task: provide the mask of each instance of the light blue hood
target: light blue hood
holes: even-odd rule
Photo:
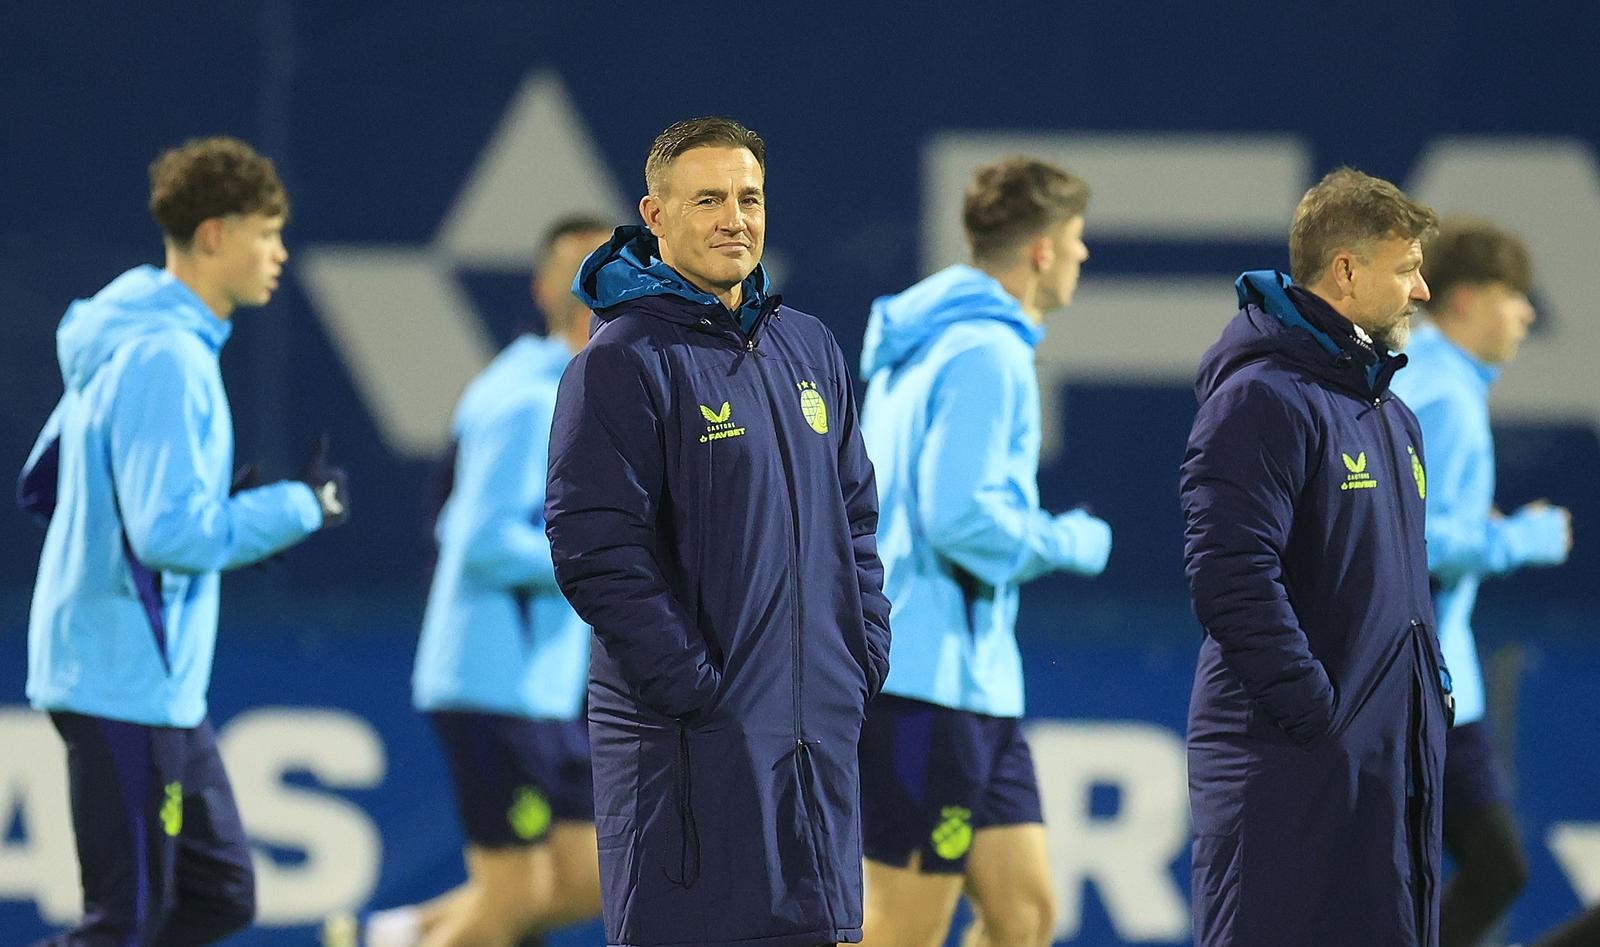
[[[79,391],[121,345],[136,337],[176,329],[192,332],[216,353],[231,334],[231,323],[215,317],[197,295],[169,272],[146,264],[125,272],[90,299],[73,302],[57,329],[57,356],[67,388]]]
[[[880,369],[900,365],[952,323],[970,320],[994,320],[1010,326],[1032,347],[1044,337],[1044,327],[1033,324],[1014,297],[1010,296],[993,277],[969,265],[954,265],[938,272],[900,293],[879,298],[872,306],[863,344],[861,371],[866,380]]]

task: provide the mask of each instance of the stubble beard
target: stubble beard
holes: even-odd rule
[[[1412,320],[1417,310],[1416,306],[1408,305],[1393,322],[1382,331],[1373,333],[1374,341],[1388,352],[1402,352],[1410,341]]]

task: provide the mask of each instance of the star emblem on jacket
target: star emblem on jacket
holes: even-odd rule
[[[816,386],[815,381],[802,381],[796,384],[800,394],[800,403],[803,417],[814,432],[820,435],[826,435],[829,429],[827,407]]]

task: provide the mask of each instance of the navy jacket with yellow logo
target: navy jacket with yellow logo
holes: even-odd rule
[[[655,239],[639,227],[625,227],[585,262],[573,287],[601,323],[561,380],[551,440],[546,515],[558,582],[577,612],[594,628],[589,707],[606,932],[609,945],[756,945],[785,947],[860,940],[862,900],[856,747],[865,703],[880,688],[888,669],[888,607],[875,545],[877,491],[860,436],[848,370],[834,338],[816,318],[778,304],[759,268],[745,284],[746,305],[733,314],[655,258]]]
[[[1377,944],[1434,947],[1438,944],[1442,764],[1447,711],[1423,539],[1425,482],[1420,429],[1411,411],[1386,388],[1405,357],[1375,352],[1332,307],[1275,273],[1259,271],[1238,280],[1241,311],[1202,360],[1197,386],[1200,403],[1182,468],[1181,493],[1186,519],[1186,563],[1195,610],[1205,630],[1189,710],[1188,741],[1191,804],[1194,818],[1193,897],[1196,943],[1202,947]]]

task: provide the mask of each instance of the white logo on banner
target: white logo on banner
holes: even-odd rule
[[[1547,845],[1554,854],[1568,877],[1574,890],[1585,905],[1600,904],[1600,823],[1559,822],[1552,825],[1547,832]]]
[[[383,855],[379,829],[362,808],[333,793],[285,783],[284,774],[303,771],[329,790],[370,789],[382,784],[387,765],[384,745],[377,731],[361,717],[336,709],[259,708],[232,718],[219,737],[219,744],[247,832],[254,841],[304,853],[304,859],[284,865],[256,850],[254,860],[259,898],[258,923],[269,925],[293,925],[317,922],[330,912],[366,902],[376,886]]]
[[[1026,726],[1027,739],[1036,764],[1059,910],[1056,939],[1074,939],[1081,929],[1085,888],[1092,883],[1119,939],[1129,942],[1171,942],[1185,939],[1191,926],[1188,903],[1174,873],[1187,871],[1189,832],[1185,745],[1181,736],[1165,728],[1142,722],[1075,722],[1041,719]],[[1116,792],[1115,813],[1102,816],[1092,812],[1091,797],[1097,785]]]
[[[1021,152],[1075,169],[1094,189],[1085,238],[1093,253],[1095,240],[1201,242],[1220,239],[1285,244],[1293,209],[1315,173],[1310,147],[1297,136],[1057,133],[947,133],[933,137],[924,150],[924,268],[929,272],[966,257],[959,216],[962,192],[978,166]],[[1600,268],[1594,267],[1595,233],[1600,231],[1600,176],[1590,149],[1582,142],[1560,139],[1444,138],[1429,145],[1405,185],[1444,213],[1467,212],[1489,217],[1521,233],[1530,243],[1540,298],[1548,308],[1546,330],[1530,336],[1517,365],[1495,388],[1495,409],[1519,418],[1580,421],[1600,426],[1600,387],[1591,382],[1591,364],[1600,353],[1600,320],[1587,318],[1587,302],[1600,296]],[[1043,416],[1042,454],[1047,462],[1059,453],[1064,419],[1059,387],[1069,380],[1191,385],[1199,358],[1236,310],[1232,274],[1107,274],[1095,272],[1092,256],[1072,308],[1049,319],[1051,330],[1038,350]]]
[[[494,355],[495,345],[455,275],[458,267],[527,274],[542,233],[563,216],[581,212],[620,222],[633,218],[557,74],[541,71],[525,81],[429,246],[315,245],[302,250],[296,265],[298,276],[389,447],[410,457],[434,457],[447,441],[452,410],[465,385]]]
[[[387,763],[383,743],[375,729],[362,718],[337,709],[262,708],[237,716],[221,731],[218,740],[246,829],[252,840],[303,853],[304,858],[282,865],[257,850],[254,859],[258,888],[258,922],[264,925],[301,925],[319,922],[331,911],[366,902],[374,888],[382,862],[380,835],[371,818],[359,807],[330,792],[288,784],[283,777],[290,772],[306,773],[327,789],[369,789],[382,783]],[[46,714],[9,706],[0,711],[0,816],[0,900],[34,901],[43,921],[59,927],[77,921],[83,909],[70,811],[65,751]],[[20,824],[19,839],[3,834],[13,824]]]

